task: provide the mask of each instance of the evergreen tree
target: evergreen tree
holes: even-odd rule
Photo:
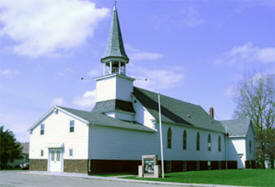
[[[12,131],[8,130],[4,130],[4,126],[0,126],[0,169],[6,169],[8,166],[8,162],[12,162],[16,159],[20,159],[23,158],[22,155],[22,149],[23,149],[20,143],[16,141],[16,140]]]

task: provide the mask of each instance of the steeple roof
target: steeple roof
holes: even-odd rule
[[[130,60],[129,59],[126,53],[124,48],[122,36],[120,27],[118,15],[116,7],[116,5],[114,5],[113,14],[113,18],[110,32],[106,50],[104,56],[101,60],[101,62],[103,62],[108,59],[115,58],[115,59],[120,58],[124,59],[126,63]]]

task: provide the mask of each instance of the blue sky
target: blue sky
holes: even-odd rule
[[[275,74],[275,1],[243,0],[229,0],[225,1],[213,0],[199,0],[195,1],[175,0],[134,0],[130,1],[119,0],[117,7],[126,51],[130,59],[127,69],[127,74],[136,78],[136,85],[173,97],[202,106],[207,111],[210,106],[214,106],[217,119],[231,119],[235,105],[233,99],[235,87],[245,74],[253,73],[262,74]],[[100,61],[106,46],[111,20],[113,1],[107,0],[94,1],[90,0],[22,0],[18,2],[7,0],[0,0],[0,124],[13,131],[19,141],[28,141],[28,128],[55,104],[70,107],[87,110],[91,110],[95,101],[95,82],[92,78],[101,75],[102,69]],[[79,81],[82,76],[91,78],[84,81]],[[147,83],[140,80],[148,77]]]

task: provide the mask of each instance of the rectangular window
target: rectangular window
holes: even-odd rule
[[[69,156],[73,156],[73,149],[69,149]]]
[[[187,161],[183,161],[183,171],[187,171]]]
[[[164,161],[166,162],[166,167],[164,168],[167,168],[167,171],[170,172],[172,171],[172,161],[168,160],[169,161]],[[164,163],[164,164],[165,164],[165,163]]]
[[[60,161],[60,152],[58,150],[56,157],[56,161]]]
[[[44,131],[45,125],[43,124],[41,124],[40,129],[40,135],[44,135]]]
[[[41,157],[45,156],[44,155],[44,151],[42,149],[41,151]]]
[[[71,120],[70,123],[70,132],[74,132],[74,120]]]
[[[207,164],[208,170],[211,170],[211,161],[208,161]]]
[[[51,161],[54,161],[55,159],[55,153],[53,152],[51,152]]]
[[[200,161],[197,161],[196,164],[196,170],[200,170]]]

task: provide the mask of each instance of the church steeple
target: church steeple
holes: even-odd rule
[[[125,51],[121,32],[118,15],[116,5],[115,3],[113,10],[113,16],[112,23],[106,50],[103,58],[101,58],[101,62],[104,63],[104,75],[116,73],[125,75],[126,71],[126,65],[129,61],[129,59]]]

